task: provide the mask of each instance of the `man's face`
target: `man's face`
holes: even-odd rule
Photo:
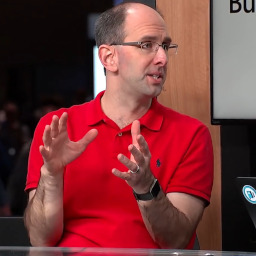
[[[133,93],[138,96],[142,96],[154,97],[160,94],[161,91],[166,78],[168,55],[168,53],[160,46],[157,51],[153,50],[149,51],[146,43],[143,48],[136,46],[117,46],[118,58],[118,74],[120,78],[120,84],[127,93]],[[140,5],[138,8],[131,8],[127,16],[125,24],[125,34],[127,35],[124,42],[155,42],[161,45],[163,43],[170,43],[171,39],[168,35],[165,24],[161,16],[152,9]]]

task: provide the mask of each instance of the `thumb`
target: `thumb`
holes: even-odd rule
[[[99,132],[95,129],[90,129],[92,130],[89,130],[79,142],[80,145],[81,143],[84,147],[84,149],[97,137],[98,133]]]

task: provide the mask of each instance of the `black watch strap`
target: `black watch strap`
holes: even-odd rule
[[[134,190],[133,193],[137,201],[141,200],[144,201],[152,200],[153,198],[157,197],[158,194],[160,190],[160,186],[158,181],[159,180],[155,179],[151,187],[150,186],[150,191],[147,193],[141,194],[137,194]]]

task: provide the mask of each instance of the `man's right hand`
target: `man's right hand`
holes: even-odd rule
[[[54,115],[52,119],[52,123],[46,126],[44,132],[43,137],[43,141],[44,145],[41,145],[39,149],[44,161],[44,164],[49,174],[54,176],[58,172],[63,171],[65,166],[77,158],[96,137],[98,133],[97,129],[93,129],[87,132],[82,139],[76,142],[71,141],[68,136],[67,129],[67,123],[68,115],[65,111],[60,118],[58,116]]]

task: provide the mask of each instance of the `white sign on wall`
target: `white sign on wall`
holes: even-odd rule
[[[211,26],[212,74],[212,103],[212,123],[219,124],[225,123],[225,121],[241,121],[256,120],[256,9],[255,11],[256,0],[211,0]]]
[[[99,59],[98,54],[98,47],[96,46],[94,46],[93,51],[93,67],[94,85],[94,98],[96,97],[98,93],[106,89],[106,78],[104,72],[104,68],[102,64]]]

